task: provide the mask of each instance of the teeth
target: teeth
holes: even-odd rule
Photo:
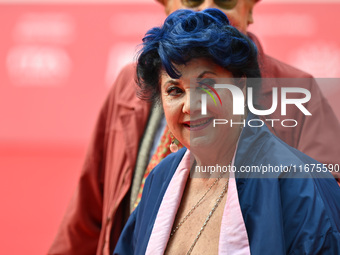
[[[195,125],[191,124],[188,126],[195,128],[193,127],[197,127],[205,124],[209,122],[210,120],[211,119],[208,119],[201,121],[197,123],[195,123]]]

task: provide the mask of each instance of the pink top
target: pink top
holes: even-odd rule
[[[190,152],[188,149],[176,170],[176,171],[166,191],[159,209],[146,251],[146,254],[152,255],[159,254],[164,254],[170,235],[177,211],[179,207],[180,203],[191,168],[190,161]],[[231,172],[229,180],[229,185],[226,202],[222,218],[219,245],[219,254],[238,255],[249,255],[250,253],[248,238],[245,226],[240,207],[234,174]],[[232,167],[234,163],[234,158],[232,161]]]

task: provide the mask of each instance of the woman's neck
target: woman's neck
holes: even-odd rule
[[[235,143],[234,145],[227,148],[223,151],[216,152],[211,150],[209,151],[203,151],[203,150],[192,152],[194,157],[194,162],[191,171],[191,177],[209,178],[213,177],[214,178],[229,173],[231,164],[234,156],[237,144]]]

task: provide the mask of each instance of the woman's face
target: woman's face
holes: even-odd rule
[[[233,101],[231,92],[227,89],[216,89],[217,94],[221,97],[222,106],[216,95],[210,88],[215,84],[222,82],[232,84],[233,80],[232,74],[228,71],[215,63],[211,60],[203,58],[198,58],[190,61],[185,65],[175,66],[182,75],[179,79],[173,79],[163,70],[161,74],[161,97],[165,115],[170,130],[177,139],[186,147],[192,151],[201,148],[212,148],[219,149],[227,146],[225,144],[236,144],[238,138],[241,130],[240,125],[234,125],[230,128],[230,123],[223,125],[216,125],[213,128],[214,119],[222,119],[231,120],[238,122],[242,120],[242,116],[232,116],[232,103]],[[201,94],[207,94],[207,115],[201,115]],[[208,91],[213,95],[217,104],[216,105],[207,92]]]

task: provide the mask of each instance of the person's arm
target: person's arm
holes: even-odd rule
[[[297,148],[299,150],[322,163],[329,165],[328,169],[332,169],[332,166],[340,165],[340,125],[338,120],[328,102],[322,94],[319,87],[314,79],[310,79],[311,84],[309,89],[311,93],[312,98],[308,104],[307,108],[312,114],[312,116],[305,116]],[[340,173],[333,171],[332,173],[339,183],[340,177]],[[325,84],[318,84],[321,86]]]
[[[297,118],[299,125],[292,130],[278,126],[274,128],[275,134],[288,144],[296,148],[311,157],[324,164],[330,164],[335,165],[340,164],[340,124],[333,110],[319,88],[323,84],[317,84],[317,80],[311,75],[264,54],[262,48],[257,39],[254,35],[250,34],[251,39],[257,44],[259,51],[259,58],[261,69],[261,74],[263,78],[286,78],[291,84],[284,84],[284,87],[290,86],[308,89],[311,93],[311,98],[309,102],[303,105],[312,113],[312,116],[304,116],[299,110],[292,112],[291,116],[286,118]],[[333,171],[332,173],[340,186],[339,177],[339,173]],[[277,118],[283,118],[283,116],[277,116]]]
[[[281,189],[281,202],[283,215],[283,219],[286,236],[285,241],[290,244],[286,254],[296,255],[301,254],[320,254],[327,255],[340,254],[340,221],[339,219],[340,207],[338,202],[340,198],[339,188],[333,179],[327,178],[325,173],[311,173],[311,177],[306,179],[300,178],[280,179]]]
[[[108,101],[107,99],[98,118],[94,133],[85,161],[77,188],[70,202],[59,229],[56,237],[48,253],[49,254],[95,254],[100,233],[102,219],[103,197],[103,182],[102,178],[104,169],[103,164],[104,143],[105,123]]]
[[[114,103],[115,93],[119,93],[116,88],[122,87],[118,83],[124,82],[128,79],[133,80],[132,65],[123,69],[113,86],[100,112],[82,170],[78,185],[65,214],[55,239],[47,254],[52,255],[58,254],[69,255],[95,255],[98,248],[98,244],[102,229],[103,215],[103,200],[105,172],[108,171],[105,167],[107,135],[109,126],[112,120],[114,112],[112,109]]]

